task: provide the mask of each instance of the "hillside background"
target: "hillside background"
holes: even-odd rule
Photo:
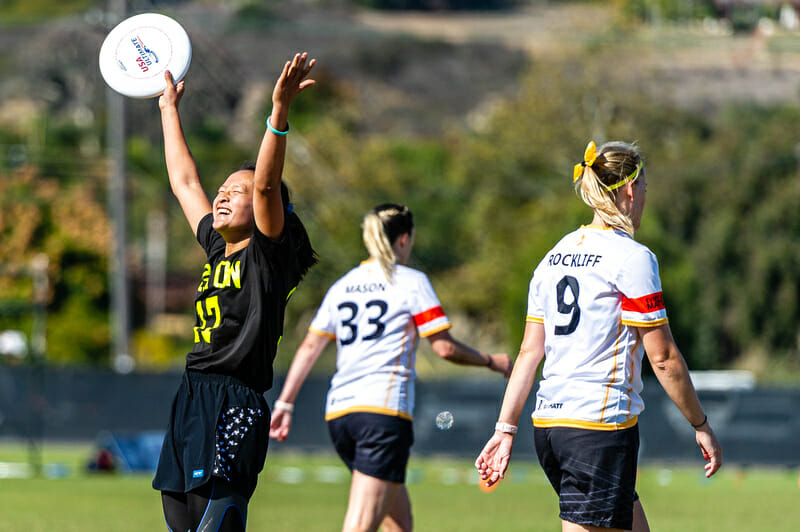
[[[770,3],[721,11],[710,1],[390,1],[386,0],[182,1],[128,2],[128,14],[157,10],[178,19],[192,37],[193,57],[182,107],[185,129],[209,194],[242,162],[253,159],[269,112],[271,88],[286,57],[305,49],[318,59],[314,86],[292,108],[290,148],[285,177],[322,260],[293,297],[276,365],[285,369],[328,285],[366,256],[360,240],[360,217],[375,204],[387,201],[408,203],[419,227],[411,264],[427,272],[454,323],[453,336],[486,350],[516,353],[524,324],[527,288],[534,266],[559,237],[592,217],[572,189],[571,171],[588,141],[619,139],[638,143],[648,167],[648,206],[637,238],[657,253],[673,333],[693,369],[748,368],[765,384],[793,383],[800,375],[800,131],[800,39],[786,10]],[[117,20],[105,13],[106,3],[87,0],[10,0],[0,8],[0,196],[0,329],[30,330],[32,317],[17,306],[32,297],[33,285],[20,274],[39,252],[49,256],[47,363],[108,366],[111,358],[108,272],[112,246],[126,245],[132,297],[131,352],[140,371],[181,368],[191,340],[193,294],[204,258],[167,186],[156,100],[126,100],[128,242],[113,242],[107,203],[106,90],[95,63],[100,43]],[[470,371],[441,362],[423,344],[417,366],[422,375],[458,375]],[[164,234],[168,243],[166,262],[160,263],[151,250]],[[167,277],[156,303],[146,295],[162,272]],[[331,372],[333,352],[320,363],[319,371]]]

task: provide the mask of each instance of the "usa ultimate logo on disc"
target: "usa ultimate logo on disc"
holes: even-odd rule
[[[108,85],[116,92],[134,98],[150,98],[160,95],[165,88],[164,73],[168,69],[176,82],[183,78],[188,70],[191,59],[191,44],[187,33],[179,23],[169,17],[154,13],[144,13],[125,19],[112,30],[103,42],[99,55],[99,65],[101,74]]]

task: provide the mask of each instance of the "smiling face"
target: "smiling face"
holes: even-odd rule
[[[249,237],[252,231],[254,221],[253,216],[253,187],[254,173],[250,170],[240,170],[230,175],[219,189],[217,194],[213,201],[213,227],[228,241],[239,238]]]

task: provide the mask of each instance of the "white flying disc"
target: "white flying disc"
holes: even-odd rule
[[[160,95],[166,87],[164,72],[169,69],[176,83],[184,77],[189,67],[191,59],[191,45],[188,35],[181,25],[170,17],[154,13],[143,13],[123,20],[109,33],[102,45],[99,55],[99,66],[101,74],[108,85],[117,92],[133,98],[150,98]]]

